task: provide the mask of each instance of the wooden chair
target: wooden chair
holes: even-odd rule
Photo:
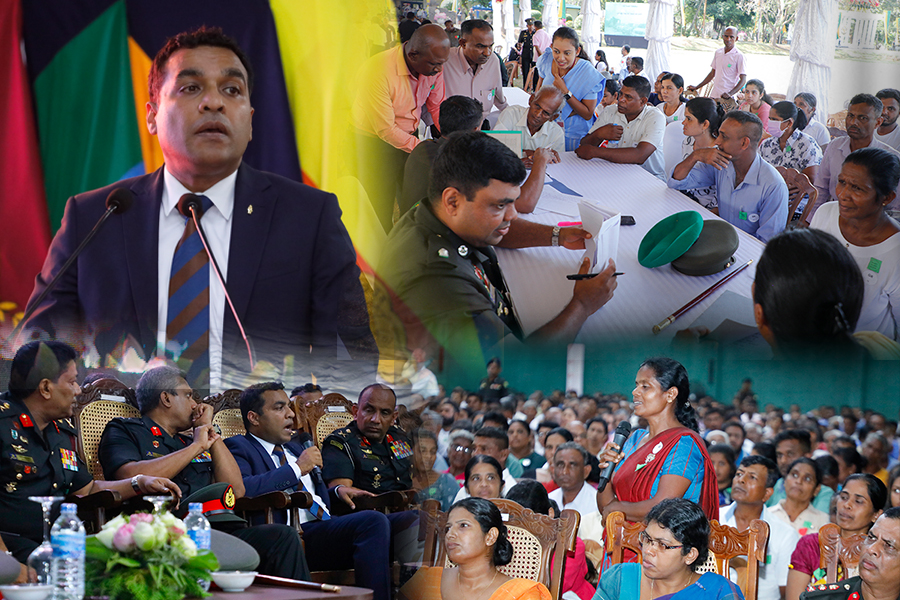
[[[501,510],[508,530],[508,537],[514,548],[512,562],[498,569],[508,576],[529,579],[543,583],[549,589],[553,600],[560,600],[562,593],[562,576],[564,571],[567,552],[574,552],[576,535],[580,517],[576,511],[564,510],[558,519],[535,513],[510,500],[494,499],[493,503]],[[446,525],[448,515],[437,510],[435,504],[427,501],[423,505],[432,515],[426,519],[425,559],[432,558],[431,566],[451,567],[441,533]]]
[[[803,212],[800,218],[800,223],[805,223],[806,219],[816,202],[818,193],[817,189],[810,181],[806,174],[792,168],[780,167],[775,168],[782,176],[790,191],[790,201],[787,221],[787,225],[789,225],[796,210],[804,196],[809,196]]]
[[[731,567],[738,569],[738,584],[747,600],[757,600],[759,578],[759,564],[766,561],[766,546],[769,534],[769,525],[763,520],[753,520],[748,530],[739,532],[736,528],[720,524],[716,520],[710,521],[709,557],[706,563],[697,569],[698,572],[715,572],[727,577]],[[613,564],[621,563],[625,547],[634,552],[640,562],[641,552],[638,536],[645,526],[641,523],[633,523],[626,520],[623,512],[616,511],[609,514],[607,518],[607,550]],[[736,557],[751,557],[746,567],[742,566],[743,560],[732,562]]]
[[[315,443],[320,449],[326,437],[339,428],[346,427],[354,418],[354,404],[339,393],[329,393],[305,406],[308,429],[312,436]]]
[[[138,408],[124,402],[99,399],[100,394],[92,394],[94,401],[80,397],[76,399],[75,420],[75,426],[78,433],[78,448],[94,479],[99,480],[105,479],[99,462],[98,451],[101,438],[106,426],[115,417],[130,418],[141,417]]]
[[[826,570],[826,583],[835,583],[838,579],[839,564],[842,571],[841,580],[858,575],[858,566],[862,545],[866,537],[866,534],[860,534],[845,540],[841,538],[839,526],[833,523],[828,523],[820,528],[818,532],[820,555],[820,567]]]
[[[213,408],[215,414],[223,410],[236,409],[239,411],[240,407],[239,400],[243,390],[232,388],[219,393],[208,396],[202,399],[202,403],[210,404]]]
[[[844,110],[830,114],[826,120],[826,126],[830,129],[835,128],[839,130],[844,131],[848,110]],[[845,131],[843,135],[847,135]]]
[[[232,408],[228,408],[215,413],[212,421],[214,426],[218,426],[222,436],[227,438],[239,435],[243,435],[246,433],[241,412],[239,409]]]

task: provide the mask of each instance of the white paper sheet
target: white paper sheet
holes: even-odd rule
[[[617,262],[617,254],[621,216],[619,212],[612,209],[607,209],[586,201],[579,201],[578,206],[582,221],[582,228],[589,232],[593,237],[585,242],[586,249],[583,256],[591,259],[591,273],[598,273],[607,267],[609,259]]]

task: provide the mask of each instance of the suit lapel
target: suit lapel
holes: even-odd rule
[[[245,438],[247,439],[251,446],[257,453],[260,459],[265,466],[267,471],[272,471],[276,468],[271,456],[270,456],[256,439],[249,434],[245,434]]]
[[[267,234],[270,229],[270,223],[273,216],[277,194],[265,175],[243,163],[238,172],[235,191],[234,218],[231,234],[227,279],[228,289],[239,317],[244,320],[254,286],[255,278],[263,256]],[[226,311],[226,321],[231,317],[230,311]]]
[[[140,338],[138,341],[143,347],[148,357],[155,350],[158,315],[158,266],[159,214],[163,185],[163,168],[149,176],[138,180],[131,188],[135,195],[135,201],[131,209],[121,215],[123,236],[122,245],[125,254],[135,313],[137,317]]]

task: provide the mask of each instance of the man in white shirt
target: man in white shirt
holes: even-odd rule
[[[856,94],[850,101],[845,122],[847,136],[837,138],[828,144],[816,174],[814,184],[818,191],[816,203],[807,216],[807,222],[811,222],[814,214],[820,206],[830,201],[837,200],[836,188],[844,160],[853,151],[869,147],[886,150],[896,155],[900,155],[898,151],[874,137],[875,131],[882,124],[883,105],[881,100],[871,94]],[[897,188],[898,196],[887,206],[893,209],[900,206],[900,187]]]
[[[732,491],[733,504],[720,508],[720,523],[734,527],[741,531],[747,530],[752,520],[761,519],[769,525],[770,530],[765,564],[760,565],[759,574],[758,600],[780,600],[784,595],[791,556],[800,538],[799,534],[790,526],[768,512],[765,507],[765,503],[773,492],[778,473],[775,463],[765,457],[757,456],[747,456],[741,463],[733,480]]]
[[[249,495],[254,496],[274,491],[306,491],[312,494],[314,503],[308,510],[299,510],[299,519],[302,524],[307,560],[311,570],[343,570],[354,568],[358,585],[373,589],[373,599],[387,600],[391,599],[389,553],[385,551],[391,535],[390,523],[385,515],[376,511],[362,511],[332,518],[328,509],[329,496],[321,475],[322,458],[319,449],[307,438],[302,444],[292,441],[294,415],[290,401],[281,383],[268,382],[251,386],[242,393],[240,400],[241,412],[247,433],[243,436],[234,436],[224,441],[236,460]],[[278,511],[274,520],[287,523],[287,511]],[[328,548],[343,548],[342,552],[328,552]]]
[[[490,456],[497,460],[500,465],[506,465],[509,454],[509,441],[507,433],[500,429],[492,427],[484,427],[476,432],[472,455],[473,457],[480,454]],[[516,479],[512,476],[508,468],[504,468],[502,475],[503,485],[501,495],[505,495],[516,483]],[[470,497],[464,485],[456,495],[454,502]]]
[[[623,80],[617,104],[605,107],[575,152],[581,159],[601,158],[615,163],[638,164],[659,179],[665,181],[663,138],[665,130],[665,115],[655,107],[648,105],[651,84],[645,77],[631,75]]]
[[[876,97],[883,103],[882,122],[874,134],[875,139],[890,146],[896,150],[900,151],[900,127],[897,123],[898,117],[900,113],[900,90],[889,88],[885,88],[876,93]]]
[[[582,446],[575,442],[565,442],[558,447],[553,457],[553,467],[552,472],[553,480],[560,487],[549,493],[549,498],[555,501],[561,510],[571,509],[577,511],[583,517],[591,513],[598,512],[597,497],[596,489],[585,481],[591,470],[588,453]]]
[[[451,49],[449,57],[443,68],[445,97],[459,95],[468,97],[480,102],[482,106],[483,118],[487,118],[494,107],[500,112],[508,106],[504,96],[500,71],[501,67],[499,59],[492,51],[494,40],[493,27],[485,20],[473,19],[462,22],[460,32],[459,47]]]
[[[700,84],[693,86],[688,86],[688,91],[695,91],[707,84],[711,80],[715,81],[708,97],[729,99],[742,89],[747,79],[744,57],[735,45],[738,32],[736,27],[727,27],[723,33],[723,48],[716,49],[711,66],[711,70]]]
[[[546,86],[540,89],[529,99],[529,107],[511,105],[501,113],[494,129],[498,131],[521,131],[523,135],[523,148],[526,158],[530,158],[535,150],[542,148],[548,148],[554,151],[555,155],[553,162],[559,162],[558,154],[564,151],[565,144],[563,128],[558,125],[556,121],[564,101],[563,95],[556,87]]]

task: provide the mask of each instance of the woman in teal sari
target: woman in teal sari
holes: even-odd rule
[[[635,600],[639,598],[653,600],[744,600],[740,589],[726,578],[714,573],[698,574],[695,569],[704,564],[708,556],[709,523],[702,509],[696,504],[683,498],[664,499],[647,514],[646,528],[640,535],[643,562],[617,564],[605,569],[593,600]]]
[[[573,151],[579,146],[581,138],[585,136],[595,119],[594,110],[603,97],[605,84],[605,80],[592,65],[584,50],[580,48],[578,36],[572,28],[562,26],[554,33],[550,51],[544,52],[536,64],[539,75],[537,90],[544,85],[557,87],[563,94],[565,99],[559,118],[564,124],[565,144],[565,151]]]

